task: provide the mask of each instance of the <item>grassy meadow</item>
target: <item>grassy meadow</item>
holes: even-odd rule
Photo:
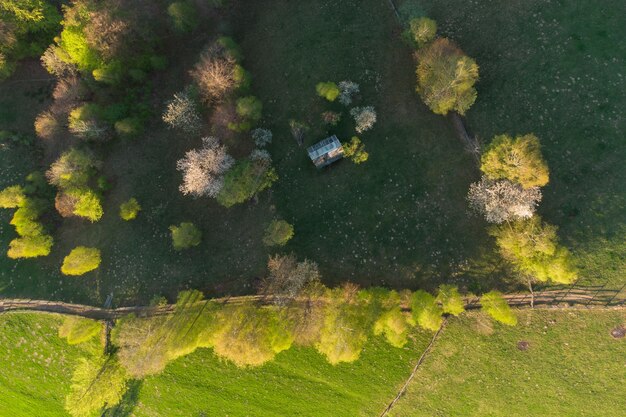
[[[610,331],[626,321],[626,312],[620,310],[607,312],[590,310],[578,311],[523,310],[518,312],[518,326],[512,327],[491,323],[481,314],[472,313],[450,321],[417,373],[406,393],[392,410],[390,416],[399,417],[438,416],[455,417],[488,416],[494,417],[559,416],[577,417],[618,415],[626,406],[626,399],[623,395],[623,383],[626,378],[626,368],[624,364],[625,340],[611,338]],[[518,349],[519,342],[527,342],[527,350]]]

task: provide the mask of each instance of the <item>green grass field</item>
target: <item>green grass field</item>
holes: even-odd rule
[[[495,417],[558,416],[578,417],[589,416],[617,416],[626,406],[626,399],[623,394],[623,384],[626,377],[626,369],[624,365],[625,339],[612,339],[609,331],[626,321],[626,311],[603,312],[599,311],[524,311],[518,312],[519,323],[517,327],[489,324],[481,314],[470,314],[450,322],[419,369],[406,394],[389,415],[398,417],[439,416],[454,417],[487,416]],[[520,341],[529,342],[528,350],[522,351],[517,346]]]
[[[62,316],[48,314],[26,313],[4,313],[0,317],[0,414],[4,416],[25,417],[39,416],[44,417],[68,416],[64,409],[65,397],[69,391],[72,372],[81,357],[90,357],[101,352],[102,348],[100,340],[96,338],[80,345],[70,345],[63,339],[58,336],[58,328],[62,321]]]

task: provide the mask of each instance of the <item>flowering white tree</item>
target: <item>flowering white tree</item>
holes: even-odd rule
[[[251,135],[257,147],[262,148],[271,143],[273,136],[271,131],[267,129],[262,128],[259,128],[252,130]]]
[[[259,161],[267,161],[271,162],[271,157],[270,153],[266,150],[262,149],[254,149],[251,153],[250,155],[250,159],[254,161],[258,160]]]
[[[541,191],[538,187],[524,188],[507,180],[502,180],[494,181],[483,177],[480,182],[475,183],[470,186],[468,196],[468,200],[471,208],[484,215],[486,220],[491,223],[501,223],[505,221],[510,220],[529,218],[533,216],[537,206],[542,197]]]
[[[233,166],[234,160],[231,156],[227,154],[225,146],[219,144],[218,138],[210,137],[202,138],[203,145],[201,148],[188,151],[183,158],[177,162],[177,170],[183,171],[183,182],[179,188],[184,195],[191,195],[195,197],[206,196],[215,197],[223,187],[224,181],[223,177],[224,173]]]
[[[338,86],[340,90],[339,100],[342,105],[347,106],[351,104],[354,96],[360,92],[359,84],[347,80],[339,82]]]
[[[194,102],[186,90],[181,92],[176,93],[172,99],[168,103],[165,111],[161,119],[172,128],[177,128],[189,133],[197,132],[201,126],[201,120]]]
[[[359,134],[372,128],[375,123],[377,119],[377,116],[373,106],[367,106],[365,107],[356,107],[351,109],[350,113],[353,117],[356,123],[356,130]]]

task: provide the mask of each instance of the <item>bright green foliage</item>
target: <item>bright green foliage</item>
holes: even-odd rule
[[[15,211],[10,224],[14,226],[18,235],[23,236],[33,236],[43,234],[43,226],[37,222],[37,219],[40,214],[40,211],[24,206]]]
[[[64,259],[61,268],[61,272],[66,275],[76,275],[74,276],[82,275],[99,267],[101,260],[100,250],[96,248],[92,248],[80,246],[73,249]]]
[[[478,79],[478,66],[474,60],[466,56],[453,42],[446,38],[439,38],[418,51],[417,82],[417,91],[424,102],[434,113],[444,115],[451,111],[455,111],[463,115],[471,106],[478,95],[474,86]]]
[[[239,91],[246,91],[250,87],[251,83],[251,74],[240,65],[236,64],[234,68],[233,79]]]
[[[515,326],[517,323],[517,317],[513,312],[511,308],[500,292],[494,290],[487,293],[483,294],[480,300],[482,310],[489,314],[495,320],[510,326]]]
[[[327,358],[329,363],[335,365],[342,362],[352,362],[358,359],[367,340],[367,334],[372,325],[371,318],[365,302],[360,301],[353,296],[344,294],[342,289],[336,289],[329,292],[327,305],[324,314],[324,319],[319,338],[314,347]]]
[[[266,160],[255,160],[245,159],[237,162],[226,174],[224,178],[224,185],[217,197],[217,201],[225,207],[230,207],[236,204],[242,203],[248,200],[258,193],[271,186],[273,182],[277,180],[277,175],[275,171]]]
[[[189,1],[177,1],[170,4],[167,9],[167,12],[176,31],[183,33],[193,31],[198,25],[199,21],[197,12],[195,9],[193,4]]]
[[[91,339],[102,332],[102,323],[95,320],[93,320],[75,316],[65,316],[63,323],[59,328],[58,333],[59,337],[66,338],[68,343],[71,345],[83,343]]]
[[[40,234],[38,235],[26,236],[14,239],[10,242],[10,246],[6,256],[13,259],[22,258],[30,258],[49,255],[53,243],[53,239],[50,235]]]
[[[545,186],[549,180],[549,170],[546,162],[542,156],[538,139],[533,133],[513,138],[507,135],[496,136],[485,150],[481,158],[481,171],[489,178],[494,180],[505,179],[519,184],[525,188]]]
[[[535,216],[530,219],[502,225],[491,229],[490,234],[496,238],[496,242],[502,255],[512,263],[520,272],[529,276],[534,280],[544,282],[549,280],[559,283],[567,284],[574,282],[577,278],[577,271],[573,264],[569,250],[558,243],[557,231],[556,227],[542,222],[540,216]]]
[[[280,312],[273,308],[266,308],[243,304],[236,306],[230,306],[223,309],[218,314],[216,327],[208,342],[213,348],[217,355],[233,362],[238,366],[259,366],[273,359],[279,353],[290,348],[294,338]]]
[[[450,314],[456,316],[460,314],[465,311],[463,299],[459,293],[457,287],[450,285],[446,285],[444,284],[439,287],[437,296],[436,301],[440,304],[442,309],[445,314]]]
[[[434,296],[422,290],[418,290],[413,294],[412,301],[412,313],[415,320],[419,326],[425,329],[433,331],[437,331],[442,324],[443,320],[442,316],[444,313],[443,309],[438,305]]]
[[[69,113],[68,120],[68,128],[71,132],[84,139],[89,140],[101,140],[105,138],[107,134],[107,128],[102,121],[104,114],[103,110],[98,104],[89,103],[76,108]]]
[[[225,49],[229,56],[233,58],[235,61],[240,62],[243,60],[243,53],[240,46],[236,42],[232,37],[224,36],[218,38],[217,43],[218,44]]]
[[[294,235],[294,230],[293,226],[284,220],[273,220],[269,225],[266,230],[263,239],[263,243],[267,246],[284,246]]]
[[[322,97],[331,102],[335,101],[340,94],[340,90],[336,83],[328,81],[330,82],[321,82],[316,85],[316,91],[318,95]]]
[[[81,187],[86,185],[94,171],[102,165],[90,151],[72,148],[60,156],[51,166],[45,175],[50,183],[64,189],[76,187]]]
[[[238,99],[236,105],[236,112],[241,118],[245,120],[249,120],[255,122],[261,119],[262,115],[262,110],[263,106],[260,100],[254,96],[249,96]]]
[[[201,241],[202,233],[192,222],[183,222],[178,226],[172,225],[170,228],[172,239],[172,243],[175,250],[181,250],[199,245]]]
[[[92,76],[96,81],[111,85],[119,84],[123,79],[125,70],[124,65],[120,60],[111,60],[92,71]],[[133,76],[133,74],[136,81],[141,81],[143,76],[141,70],[131,69],[129,71],[129,75]]]
[[[342,144],[344,151],[344,156],[351,159],[355,164],[359,164],[368,160],[369,156],[368,152],[365,151],[365,146],[358,137],[354,136],[349,143],[344,143]]]
[[[104,407],[112,407],[119,403],[125,391],[128,378],[127,374],[114,356],[89,359],[83,358],[74,372],[70,393],[66,396],[65,409],[74,417],[88,417],[100,415]]]
[[[64,53],[60,54],[59,58],[67,62],[75,65],[80,71],[90,72],[102,66],[102,60],[96,49],[89,45],[83,31],[83,26],[72,26],[66,25],[61,33],[58,44]]]
[[[393,346],[400,348],[405,346],[408,341],[408,335],[410,328],[405,313],[402,312],[400,306],[397,305],[392,308],[382,313],[381,315],[374,324],[374,334],[377,335],[383,334],[388,342]]]
[[[18,185],[14,185],[6,188],[0,192],[0,208],[16,208],[21,207],[25,203],[26,197],[25,193],[24,188]]]
[[[437,25],[436,21],[426,17],[413,18],[409,23],[409,29],[412,37],[415,42],[419,48],[423,47],[434,39],[436,35],[437,29]]]
[[[143,133],[143,124],[140,118],[130,117],[115,122],[114,127],[115,130],[118,135],[123,138],[130,139],[137,137]]]
[[[100,197],[96,193],[89,189],[81,189],[76,188],[68,190],[68,194],[73,197],[77,198],[73,213],[77,216],[85,218],[93,222],[100,220],[103,214],[103,210]]]
[[[134,197],[125,202],[120,205],[120,216],[122,219],[127,221],[135,219],[141,209],[141,207],[138,202]]]

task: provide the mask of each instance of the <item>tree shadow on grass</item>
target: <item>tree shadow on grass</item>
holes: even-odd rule
[[[130,417],[138,402],[141,389],[143,382],[142,380],[133,380],[128,383],[128,388],[121,400],[120,403],[113,407],[107,409],[102,415],[102,417]]]

